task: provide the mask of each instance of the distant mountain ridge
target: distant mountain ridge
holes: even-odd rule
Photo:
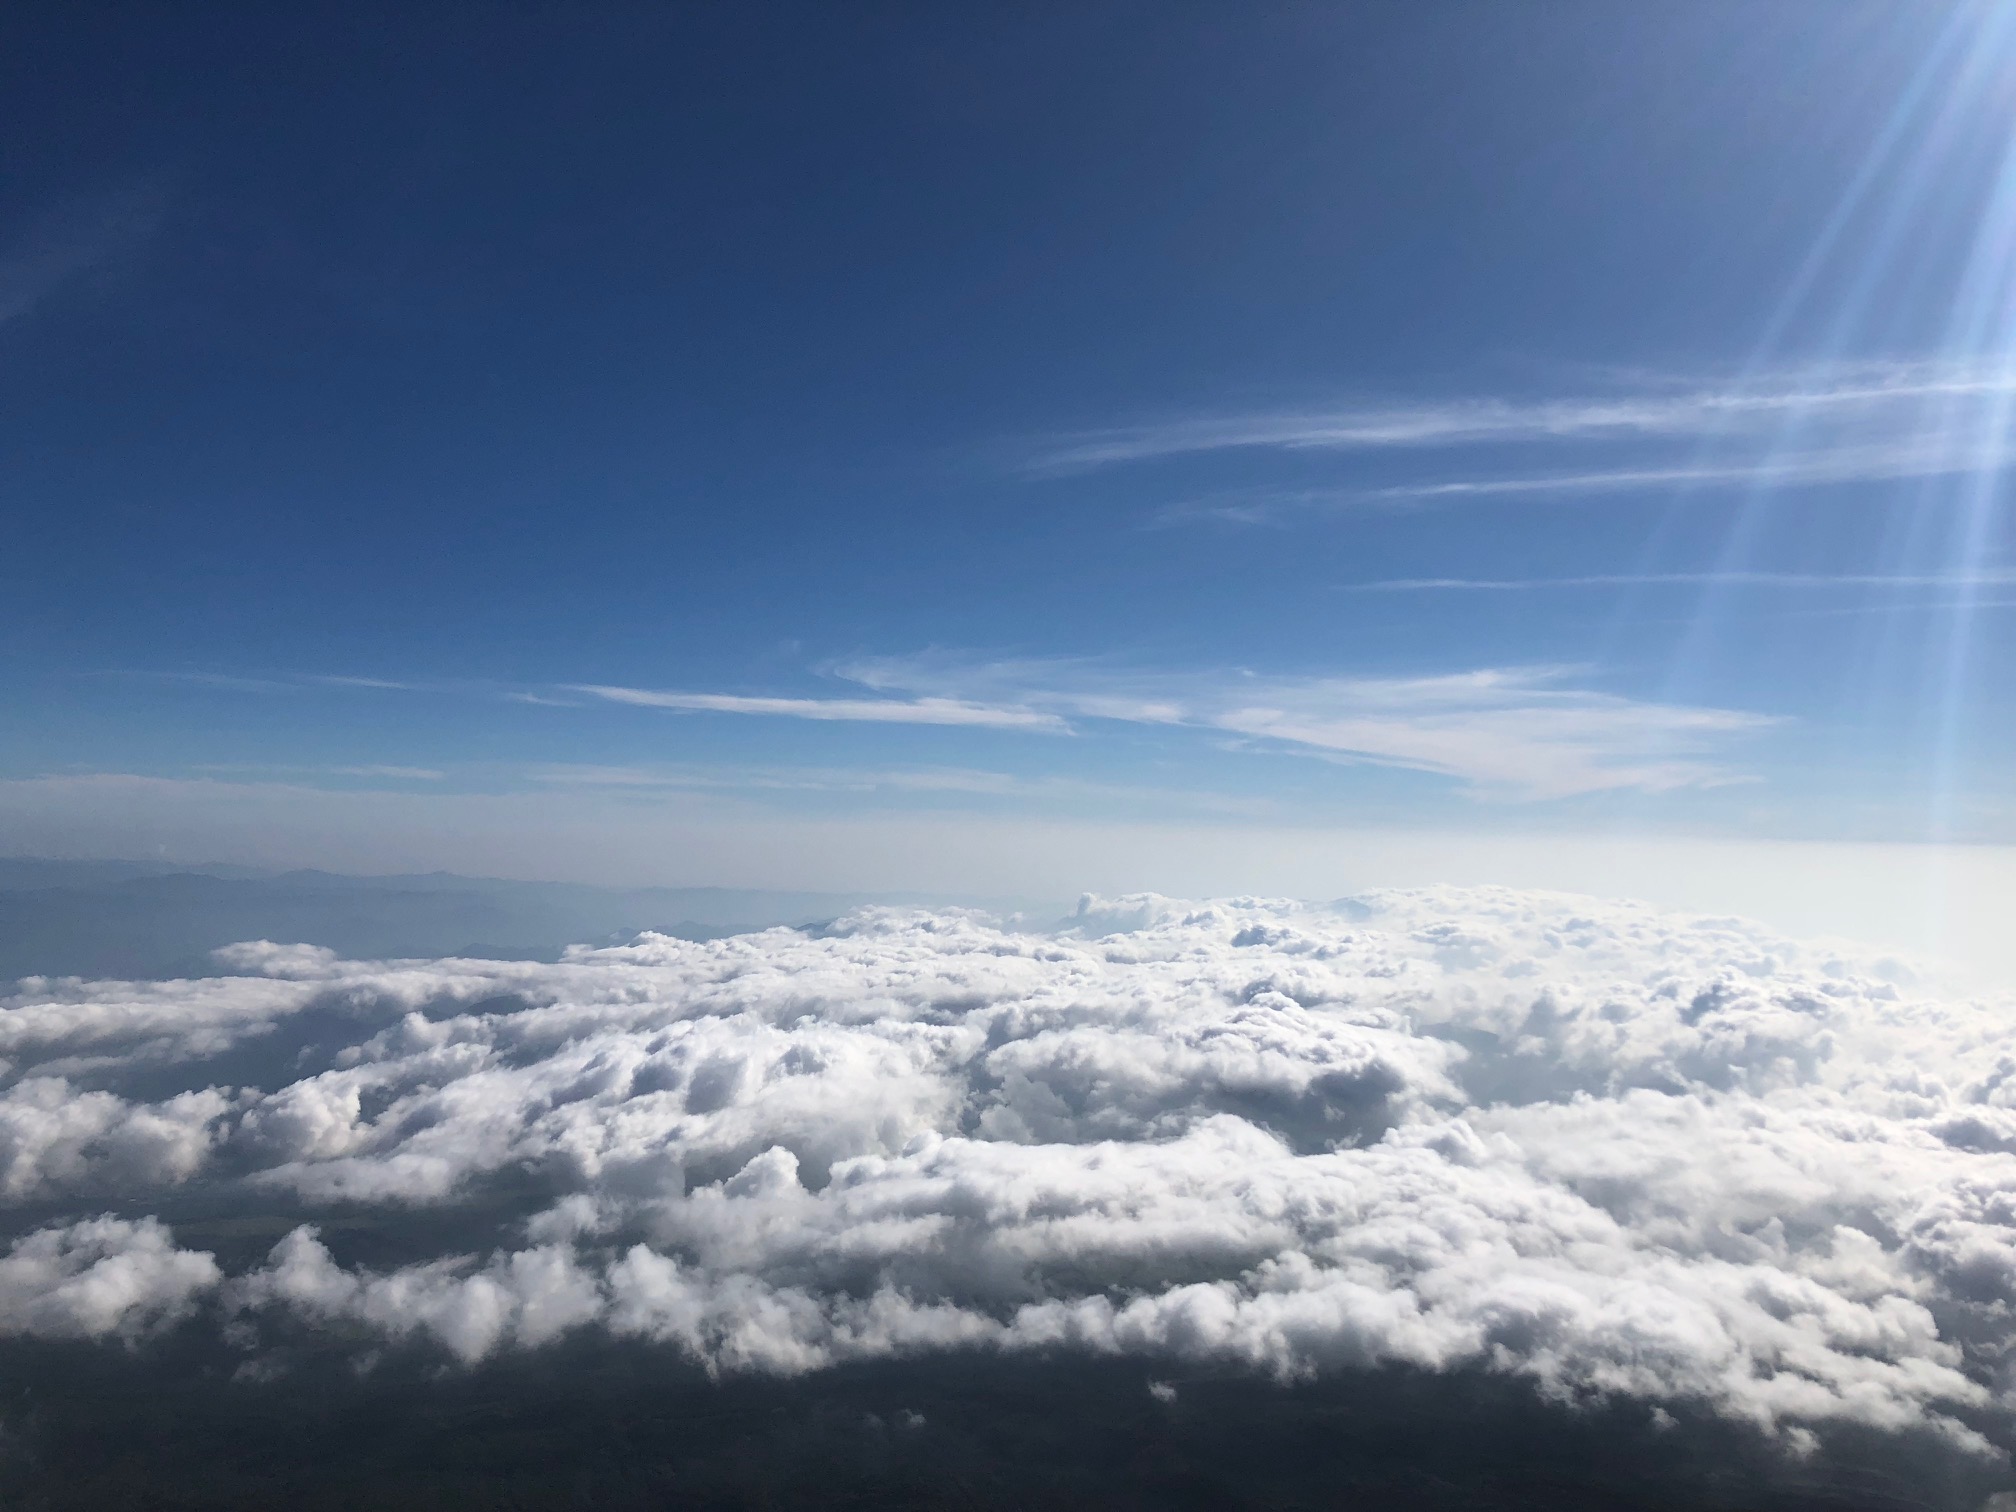
[[[210,951],[247,938],[312,943],[358,958],[467,955],[553,959],[570,943],[619,943],[646,929],[688,938],[710,938],[766,927],[820,923],[865,903],[987,903],[914,894],[819,893],[720,888],[611,888],[575,883],[531,882],[436,873],[371,877],[307,870],[269,872],[229,865],[195,866],[139,861],[74,861],[0,857],[0,981],[31,975],[154,978],[215,973]]]

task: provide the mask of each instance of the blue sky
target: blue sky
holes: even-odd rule
[[[1138,844],[1140,886],[1223,837],[1400,829],[1521,839],[1607,835],[1859,842],[2016,840],[2016,532],[2006,500],[2016,251],[2016,16],[1994,6],[1614,3],[1539,6],[408,8],[25,8],[0,24],[9,182],[0,210],[0,448],[10,569],[0,607],[0,840],[13,850],[471,869],[703,882],[1034,885],[1017,847],[1054,845],[1042,886]]]

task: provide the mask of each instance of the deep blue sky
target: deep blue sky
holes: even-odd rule
[[[219,814],[336,804],[323,829],[467,832],[616,803],[628,822],[681,826],[924,813],[1081,821],[1331,824],[2009,840],[2015,583],[2002,478],[2016,202],[2006,159],[2016,48],[2007,11],[1904,4],[1555,4],[417,7],[15,6],[0,23],[0,448],[9,570],[0,604],[0,840],[31,849],[121,849],[120,835],[213,853],[251,844]]]

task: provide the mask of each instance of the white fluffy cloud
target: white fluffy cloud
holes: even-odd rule
[[[359,1275],[339,1268],[311,1228],[299,1227],[274,1249],[268,1265],[242,1279],[233,1289],[238,1306],[286,1305],[321,1323],[343,1319],[399,1337],[423,1331],[435,1337],[464,1362],[474,1362],[505,1342],[536,1346],[600,1314],[603,1304],[600,1290],[564,1248],[544,1247],[497,1257],[480,1270],[459,1257],[406,1268],[390,1275]]]
[[[213,1127],[229,1105],[227,1098],[214,1088],[180,1094],[158,1104],[135,1106],[106,1091],[79,1092],[61,1077],[34,1076],[20,1080],[0,1094],[0,1196],[12,1201],[56,1192],[80,1193],[104,1186],[117,1190],[145,1190],[182,1181],[196,1171],[209,1154]]]
[[[655,936],[545,964],[446,960],[356,963],[302,948],[234,947],[219,978],[171,984],[31,983],[0,1008],[13,1079],[0,1098],[0,1198],[86,1210],[28,1235],[0,1265],[0,1328],[44,1333],[133,1331],[179,1316],[220,1279],[209,1255],[178,1249],[158,1222],[89,1217],[94,1202],[171,1218],[182,1197],[259,1212],[374,1205],[387,1232],[416,1214],[513,1213],[496,1239],[377,1270],[339,1263],[334,1231],[300,1228],[221,1287],[213,1313],[434,1340],[464,1361],[589,1327],[665,1342],[718,1369],[783,1371],[944,1348],[1075,1350],[1247,1367],[1288,1378],[1385,1362],[1510,1373],[1562,1398],[1608,1395],[1702,1406],[1799,1440],[1835,1424],[1936,1431],[1973,1450],[2008,1441],[2016,1359],[2016,1066],[2006,1005],[1960,1001],[1744,925],[1554,895],[1452,890],[1375,895],[1333,908],[1256,900],[1090,904],[1061,931],[1020,933],[973,914],[868,910],[816,932],[780,930],[699,944]]]
[[[168,1232],[152,1219],[131,1222],[103,1217],[38,1230],[15,1242],[0,1264],[0,1335],[97,1338],[116,1333],[130,1336],[186,1314],[198,1296],[218,1283],[219,1270],[210,1254],[176,1249]]]

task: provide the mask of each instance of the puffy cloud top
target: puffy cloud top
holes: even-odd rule
[[[1837,1426],[1938,1433],[1965,1454],[2001,1452],[2016,1402],[2016,1064],[2008,1006],[1939,997],[1895,969],[1775,938],[1744,924],[1502,889],[1378,894],[1337,905],[1092,899],[1059,931],[1023,932],[971,913],[864,910],[823,929],[573,950],[557,965],[466,960],[347,962],[314,948],[252,943],[221,953],[219,977],[163,984],[28,981],[0,1006],[0,1194],[20,1236],[0,1266],[0,1332],[131,1337],[199,1312],[250,1345],[281,1321],[435,1342],[466,1362],[589,1327],[663,1342],[718,1370],[805,1371],[848,1360],[943,1349],[1076,1351],[1245,1367],[1286,1379],[1386,1362],[1507,1373],[1559,1398],[1625,1397],[1712,1410],[1808,1447]],[[209,1253],[177,1246],[163,1222],[222,1211],[310,1218],[228,1277]],[[422,1250],[378,1269],[340,1261],[339,1228],[362,1208]]]

